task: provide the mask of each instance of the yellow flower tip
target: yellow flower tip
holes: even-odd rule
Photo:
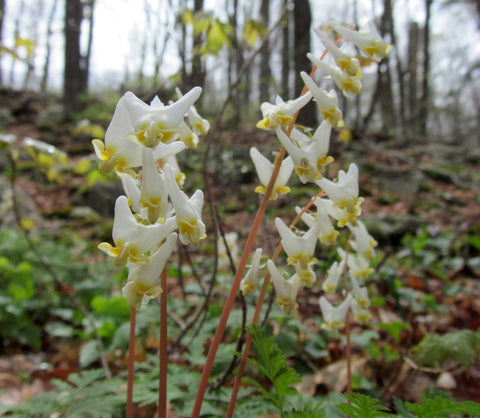
[[[268,117],[263,119],[258,122],[257,121],[256,127],[259,129],[267,130],[271,129],[270,126],[270,120]]]
[[[321,329],[322,328],[330,332],[334,332],[334,331],[343,329],[345,325],[344,322],[340,321],[336,321],[334,320],[332,321],[326,322],[321,325]]]
[[[283,186],[285,187],[278,188],[274,190],[280,194],[288,194],[291,190],[291,188],[287,186]]]
[[[294,310],[298,308],[298,304],[294,301],[288,298],[284,297],[285,298],[276,298],[275,302],[278,306],[282,308],[283,312],[288,315],[290,315]]]
[[[305,287],[310,288],[314,285],[316,279],[314,274],[310,271],[307,271],[303,272],[298,275],[301,282]]]
[[[362,312],[364,313],[354,315],[354,320],[359,323],[363,325],[367,325],[370,321],[372,318],[372,317],[371,313],[367,311],[368,312]]]
[[[361,88],[362,88],[361,84],[358,79],[357,79],[350,77],[347,80],[342,83],[342,88],[346,93],[350,93],[354,95],[359,95],[361,92]]]
[[[175,179],[180,189],[182,189],[183,184],[186,177],[185,173],[181,172],[180,172],[175,175]]]
[[[188,148],[195,149],[197,148],[198,144],[198,143],[196,140],[194,135],[193,134],[189,134],[187,137],[182,139],[182,140]]]
[[[323,290],[324,290],[326,294],[330,294],[334,292],[336,288],[337,287],[331,286],[333,285],[326,284],[325,286],[324,284]]]
[[[264,187],[259,185],[255,188],[255,192],[261,194],[265,194],[266,190]]]
[[[242,289],[241,289],[244,296],[247,296],[251,294],[255,291],[256,288],[257,287],[250,282],[246,281],[242,283]]]
[[[111,256],[115,256],[114,257],[119,255],[120,251],[107,242],[102,242],[96,247],[100,250]]]
[[[180,234],[187,234],[196,229],[198,221],[197,219],[193,219],[189,220],[180,219],[177,223],[179,230]]]

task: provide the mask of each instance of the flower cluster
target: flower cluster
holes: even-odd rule
[[[318,194],[313,203],[316,208],[314,211],[296,208],[297,213],[310,229],[303,232],[290,228],[278,217],[275,221],[287,259],[287,264],[294,268],[293,274],[279,270],[273,260],[268,260],[267,266],[276,294],[276,302],[288,315],[297,308],[296,298],[300,287],[313,287],[317,278],[313,268],[318,261],[314,256],[317,242],[329,247],[337,245],[337,238],[341,230],[350,232],[346,248],[337,247],[338,260],[332,264],[323,281],[322,288],[326,296],[322,296],[319,302],[324,321],[323,327],[331,331],[343,328],[347,312],[351,310],[356,321],[364,324],[372,317],[369,311],[370,303],[365,281],[373,272],[370,263],[375,254],[374,248],[377,244],[359,218],[363,199],[359,194],[359,170],[355,163],[350,164],[347,171],[340,170],[335,180],[327,178],[325,168],[335,159],[328,155],[331,130],[344,125],[342,112],[338,107],[338,97],[335,90],[326,91],[318,85],[311,76],[302,71],[301,76],[309,92],[296,99],[285,102],[278,98],[275,104],[265,103],[261,106],[263,119],[257,124],[258,128],[275,131],[277,138],[289,155],[282,162],[270,199],[276,199],[278,195],[290,191],[287,183],[294,170],[302,183],[313,183],[319,187]],[[347,96],[360,93],[362,74],[358,58],[350,55],[320,32],[320,39],[333,58],[332,62],[328,63],[308,53],[308,58],[319,70],[323,77],[332,79],[340,91]],[[391,49],[376,32],[356,32],[335,24],[333,28],[347,41],[351,42],[376,62],[386,56]],[[316,103],[323,121],[310,137],[296,129],[287,128],[297,112],[313,98]],[[264,193],[273,171],[273,165],[257,149],[251,148],[251,156],[262,185],[257,187],[256,192]],[[258,286],[261,248],[253,256],[252,265],[242,283],[243,294],[250,294]],[[343,300],[334,307],[330,295],[336,293],[343,295]]]
[[[193,105],[201,93],[201,88],[195,87],[184,96],[177,90],[178,100],[166,106],[156,97],[149,106],[129,91],[118,102],[110,124],[107,129],[104,142],[97,139],[92,140],[96,155],[101,161],[98,167],[106,173],[115,171],[121,180],[125,194],[116,199],[113,229],[113,245],[103,242],[97,247],[112,257],[115,265],[128,267],[128,280],[122,291],[130,306],[137,309],[162,292],[159,282],[160,275],[176,244],[178,237],[183,244],[198,245],[200,240],[206,237],[206,229],[201,217],[203,202],[203,192],[199,189],[189,198],[182,190],[184,175],[179,168],[176,155],[187,147],[196,147],[199,135],[208,132],[209,123],[199,116]]]

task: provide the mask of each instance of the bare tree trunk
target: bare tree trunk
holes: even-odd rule
[[[140,53],[140,57],[138,69],[138,83],[142,86],[144,79],[144,75],[146,58],[148,45],[148,40],[150,36],[151,32],[151,13],[150,6],[148,0],[144,0],[144,6],[145,24],[143,30],[143,37],[141,49]]]
[[[81,25],[83,18],[83,5],[81,0],[69,0],[65,2],[65,24],[64,28],[65,40],[64,96],[64,107],[66,118],[70,117],[71,113],[80,110],[82,106],[79,95],[87,90],[84,84],[85,78],[82,67],[82,59],[80,51],[80,45]]]
[[[311,68],[311,64],[307,57],[307,53],[311,51],[310,38],[310,30],[312,19],[310,5],[308,0],[294,0],[294,64],[295,74],[297,75],[301,72]],[[299,122],[307,126],[315,126],[317,120],[316,116],[317,110],[316,106],[312,101],[301,110],[299,117]],[[295,79],[295,96],[298,96],[302,90],[304,85],[302,80],[298,75]]]
[[[84,3],[84,12],[87,11],[87,16],[89,28],[87,42],[87,49],[85,53],[81,58],[83,77],[84,78],[83,83],[85,88],[85,92],[88,90],[90,71],[89,72],[93,40],[94,16],[94,12],[95,0],[90,0]]]
[[[16,17],[14,25],[14,35],[15,41],[20,35],[20,25],[21,21],[24,11],[24,7],[25,5],[24,0],[20,0],[20,3],[17,16]],[[11,63],[9,75],[9,84],[12,88],[15,82],[15,71],[16,61],[14,58]]]
[[[282,30],[282,62],[281,85],[281,93],[282,97],[286,98],[290,97],[291,91],[290,87],[291,57],[291,41],[290,43],[291,14],[287,11],[285,18],[285,23]],[[284,0],[284,7],[286,7],[289,0]]]
[[[54,0],[53,1],[48,18],[47,22],[46,43],[45,49],[46,49],[44,65],[43,66],[42,76],[41,80],[40,89],[42,93],[45,93],[47,89],[49,70],[50,59],[51,53],[51,47],[52,49],[51,40],[53,31],[52,30],[52,26],[55,14],[58,1]]]
[[[202,56],[198,51],[203,41],[203,37],[202,34],[195,35],[194,33],[193,38],[193,47],[192,66],[192,70],[189,78],[190,80],[189,87],[198,86],[203,86],[204,84],[206,75],[204,65],[204,60]],[[197,14],[203,12],[204,0],[194,0],[194,13]]]
[[[419,113],[420,129],[419,133],[424,139],[427,135],[427,129],[429,104],[430,94],[429,90],[430,62],[430,27],[431,7],[433,0],[425,0],[425,20],[423,36],[423,68],[422,91],[420,102]]]
[[[0,0],[0,45],[3,45],[3,26],[5,13],[6,9],[5,5],[5,0]],[[1,63],[2,54],[0,54],[0,86],[4,85],[3,84],[3,75]]]
[[[419,34],[419,28],[417,22],[410,22],[409,26],[408,49],[407,60],[408,58],[408,69],[407,73],[408,77],[407,92],[406,91],[407,101],[407,106],[408,110],[407,115],[407,128],[408,126],[407,134],[414,136],[418,134],[418,125],[419,121],[418,116],[418,98],[417,94],[418,88],[417,74],[418,70],[418,56]]]
[[[263,47],[260,53],[260,70],[259,79],[260,101],[261,102],[269,101],[270,82],[271,78],[270,55],[270,48],[268,40]],[[260,10],[260,14],[266,27],[270,26],[269,25],[269,9],[270,0],[262,0]]]

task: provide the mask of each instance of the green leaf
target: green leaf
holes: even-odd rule
[[[452,414],[464,414],[475,417],[476,416],[480,416],[480,404],[470,401],[461,402],[437,396],[436,398],[430,399],[426,397],[422,397],[422,403],[418,404],[407,402],[405,404],[408,409],[418,415],[418,418],[435,418],[448,417]]]
[[[83,345],[80,351],[79,359],[79,363],[81,368],[86,368],[94,362],[99,359],[100,355],[99,356],[98,345],[95,340],[91,340]]]
[[[478,356],[477,336],[473,331],[464,329],[456,332],[448,333],[441,335],[433,334],[425,336],[419,344],[414,348],[415,358],[418,363],[424,366],[442,366],[447,359],[451,359],[468,369],[474,364]]]
[[[372,398],[366,395],[357,393],[343,395],[352,403],[348,404],[340,404],[337,406],[340,410],[353,418],[376,418],[389,417],[393,416],[386,407],[382,406],[377,399]]]

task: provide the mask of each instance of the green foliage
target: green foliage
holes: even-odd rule
[[[120,416],[125,395],[117,393],[122,381],[118,379],[103,379],[105,373],[101,370],[89,370],[81,373],[70,375],[67,382],[59,380],[53,380],[54,390],[31,397],[24,403],[2,410],[7,415],[13,417],[31,418],[38,417],[47,417],[53,414],[64,417],[81,418],[107,418],[115,416]]]
[[[253,19],[247,19],[245,23],[242,37],[249,47],[252,48],[258,40],[264,37],[268,29],[261,21]]]
[[[375,418],[389,417],[394,416],[388,412],[388,409],[381,405],[378,400],[359,393],[353,393],[344,395],[351,403],[337,405],[340,410],[353,418]]]
[[[433,334],[425,336],[419,344],[414,348],[415,357],[416,361],[423,366],[442,366],[447,359],[451,359],[460,364],[467,369],[473,365],[478,357],[480,345],[480,337],[478,332],[476,333],[470,330],[464,330],[447,333],[443,335]]]
[[[258,326],[252,325],[246,328],[252,336],[253,350],[255,354],[255,359],[251,361],[259,370],[263,376],[267,378],[273,386],[273,392],[267,390],[256,380],[247,377],[243,379],[256,387],[265,398],[270,400],[275,407],[283,414],[285,410],[288,400],[287,396],[298,394],[297,390],[292,387],[292,385],[301,381],[300,377],[295,370],[288,366],[286,362],[286,358],[275,341],[273,337],[267,337]]]
[[[459,402],[445,397],[437,396],[430,398],[423,396],[420,404],[406,402],[405,404],[408,409],[415,414],[414,416],[421,418],[435,418],[450,417],[453,415],[464,414],[473,417],[480,417],[480,404],[469,401]]]

